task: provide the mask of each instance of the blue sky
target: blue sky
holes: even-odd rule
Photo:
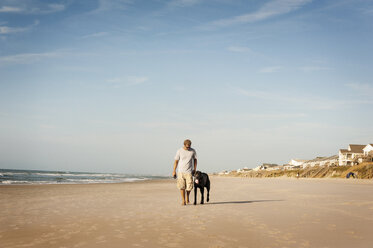
[[[190,138],[198,153],[200,170],[209,172],[246,167],[252,168],[264,162],[283,164],[294,158],[310,159],[316,156],[327,156],[335,154],[350,143],[364,144],[373,142],[372,108],[373,104],[373,1],[363,0],[320,1],[314,0],[271,0],[267,1],[209,0],[113,0],[83,1],[0,0],[0,168],[11,168],[158,174],[171,174],[173,157],[185,138]]]

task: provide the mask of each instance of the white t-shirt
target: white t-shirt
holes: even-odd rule
[[[192,173],[193,167],[194,159],[197,159],[196,151],[192,148],[189,148],[189,150],[185,150],[184,148],[179,148],[181,149],[178,149],[174,159],[180,161],[178,162],[177,171],[185,173],[185,172],[190,173]]]

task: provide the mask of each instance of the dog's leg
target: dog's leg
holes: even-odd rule
[[[209,196],[210,186],[210,182],[208,181],[206,186],[207,190],[207,202],[209,202]]]
[[[195,183],[194,186],[194,203],[192,204],[196,205],[197,199],[197,187]]]
[[[204,187],[202,187],[200,188],[201,194],[201,200],[200,204],[204,204]]]

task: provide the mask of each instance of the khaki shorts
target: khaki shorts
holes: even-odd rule
[[[187,191],[191,191],[193,188],[193,181],[192,174],[190,173],[184,173],[180,172],[178,173],[177,174],[177,188],[181,190],[182,189],[186,189]]]

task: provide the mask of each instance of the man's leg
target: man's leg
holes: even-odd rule
[[[189,196],[191,191],[186,191],[187,195],[186,193],[186,203],[189,204]]]
[[[182,205],[186,205],[185,198],[185,189],[181,189],[180,192],[181,192],[182,200]]]
[[[186,192],[187,196],[186,199],[186,203],[189,204],[189,197],[190,193],[193,188],[193,180],[192,173],[191,175],[190,173],[186,175]]]

